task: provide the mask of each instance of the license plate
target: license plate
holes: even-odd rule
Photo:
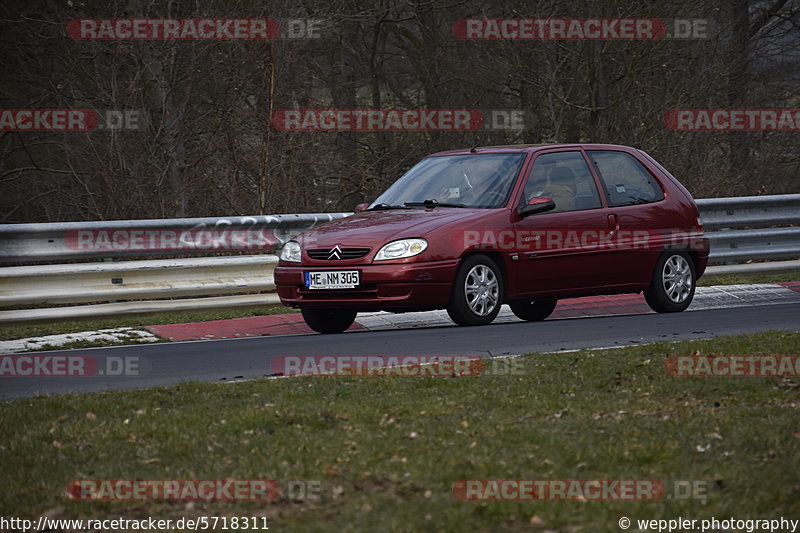
[[[331,271],[305,272],[305,284],[308,289],[343,289],[354,288],[358,286],[360,280],[359,271],[354,270],[352,271]]]

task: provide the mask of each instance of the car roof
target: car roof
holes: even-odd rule
[[[430,155],[434,156],[451,155],[458,155],[480,153],[501,153],[516,152],[529,153],[546,149],[571,148],[581,148],[589,150],[614,150],[635,151],[632,147],[622,145],[608,144],[580,143],[575,144],[521,144],[513,145],[483,146],[438,152]]]

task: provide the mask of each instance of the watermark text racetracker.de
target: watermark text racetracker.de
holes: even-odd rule
[[[247,250],[272,250],[280,243],[272,229],[228,229],[224,228],[206,229],[178,229],[114,228],[71,230],[65,234],[65,244],[67,248],[81,252],[116,251],[155,251],[208,250],[228,251]]]
[[[800,356],[796,355],[710,355],[706,356],[696,355],[671,355],[665,361],[665,368],[667,373],[675,377],[800,377]]]
[[[151,18],[106,18],[94,19],[72,19],[67,23],[66,32],[72,39],[81,41],[102,40],[263,40],[280,39],[291,40],[324,38],[324,31],[334,26],[324,19],[301,18],[282,19],[264,18],[171,18],[167,19]]]
[[[87,502],[102,501],[254,501],[274,501],[278,500],[301,501],[321,499],[321,482],[317,480],[234,479],[79,479],[71,481],[66,489],[67,495],[70,499]]]
[[[144,126],[144,116],[139,110],[103,110],[81,109],[0,109],[0,131],[35,132],[81,132],[101,130],[141,130]]]
[[[706,500],[708,493],[708,480],[616,479],[467,479],[458,481],[452,486],[453,496],[464,501],[650,501],[669,501]]]
[[[271,122],[274,128],[283,131],[312,132],[364,132],[465,131],[487,130],[498,131],[523,131],[531,122],[525,111],[512,109],[428,109],[424,108],[412,109],[316,109],[306,108],[304,109],[280,109],[272,113]]]
[[[520,375],[524,372],[521,358],[505,357],[486,359],[476,355],[408,355],[404,356],[384,355],[284,355],[273,358],[270,362],[271,373],[276,376],[371,377],[472,377],[479,376]]]
[[[514,251],[549,251],[567,249],[591,251],[606,250],[619,250],[648,251],[658,247],[690,250],[695,249],[701,250],[706,247],[702,232],[696,229],[692,231],[617,229],[579,228],[552,228],[548,229],[531,229],[493,230],[468,229],[451,232],[450,239],[455,247],[480,250],[484,249]]]
[[[464,40],[602,40],[649,40],[672,39],[708,39],[708,21],[704,19],[676,19],[672,20],[649,18],[463,18],[453,23],[452,32],[456,38]]]
[[[800,132],[800,109],[718,109],[671,109],[664,114],[663,120],[666,128],[673,131],[702,132],[796,132]]]
[[[29,355],[0,355],[0,378],[7,377],[25,378],[23,377],[67,378],[100,376],[113,377],[134,377],[142,375],[147,372],[150,363],[137,356],[108,356],[97,358],[93,356],[76,354],[64,355],[31,354]]]

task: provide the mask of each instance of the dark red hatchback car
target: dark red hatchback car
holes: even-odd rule
[[[300,309],[308,325],[317,332],[334,333],[348,329],[359,311],[402,311],[444,309],[458,325],[490,324],[504,303],[522,320],[542,320],[549,316],[559,299],[590,295],[643,292],[650,307],[661,313],[687,309],[708,260],[708,241],[703,235],[697,207],[689,192],[663,167],[644,152],[626,146],[590,144],[485,147],[437,153],[420,161],[372,203],[360,205],[355,215],[333,221],[302,234],[284,246],[274,274],[278,294],[283,304]]]

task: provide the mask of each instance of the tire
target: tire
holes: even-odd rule
[[[643,292],[649,306],[655,311],[660,313],[677,312],[683,311],[691,304],[696,288],[696,278],[694,265],[690,257],[686,252],[668,251],[661,255],[656,263],[649,288]]]
[[[357,312],[348,310],[338,310],[316,309],[301,308],[302,315],[307,325],[314,331],[325,334],[336,333],[340,333],[344,331],[352,325],[355,319]]]
[[[462,261],[454,281],[453,290],[447,312],[451,319],[460,326],[486,325],[492,322],[499,312],[503,302],[504,286],[503,280],[499,267],[492,259],[484,255],[471,255]]]
[[[557,300],[541,300],[533,302],[526,300],[510,302],[510,308],[514,315],[523,320],[528,321],[542,321],[551,315],[557,304]]]

